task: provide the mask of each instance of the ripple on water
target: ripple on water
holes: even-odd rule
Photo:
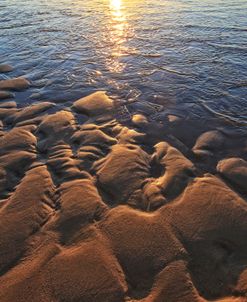
[[[239,0],[232,3],[220,0],[199,2],[195,0],[172,1],[168,0],[139,1],[121,0],[117,3],[110,0],[80,0],[72,2],[56,0],[42,2],[37,0],[29,1],[3,0],[0,6],[0,22],[1,26],[0,45],[0,61],[7,61],[17,67],[12,75],[19,76],[23,74],[34,83],[27,93],[18,95],[18,102],[31,102],[34,98],[64,99],[73,100],[88,92],[104,89],[126,101],[149,98],[156,94],[162,98],[168,96],[179,105],[190,101],[205,110],[205,114],[210,110],[237,120],[247,120],[246,104],[247,50],[247,23],[246,19],[247,2]]]

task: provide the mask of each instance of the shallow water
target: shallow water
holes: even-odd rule
[[[175,103],[178,108],[185,104],[198,115],[208,112],[215,112],[243,122],[247,122],[247,105],[246,101],[247,79],[247,0],[206,0],[202,1],[194,0],[83,0],[0,0],[0,62],[12,64],[16,69],[8,77],[25,75],[32,83],[32,88],[16,95],[19,103],[30,103],[34,101],[51,100],[59,102],[72,101],[96,90],[107,90],[111,95],[127,101],[142,100],[161,103]]]

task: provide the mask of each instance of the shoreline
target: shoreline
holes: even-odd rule
[[[1,218],[0,261],[0,302],[31,301],[61,301],[110,302],[133,301],[152,302],[232,301],[246,301],[247,289],[247,244],[245,239],[247,234],[247,141],[244,132],[224,128],[217,118],[192,120],[180,115],[158,112],[157,119],[151,118],[152,108],[134,104],[129,106],[111,98],[102,90],[82,98],[61,109],[55,102],[39,102],[21,107],[12,100],[7,100],[8,93],[28,88],[32,84],[23,78],[8,82],[0,81],[0,86],[6,93],[0,104],[0,214]]]

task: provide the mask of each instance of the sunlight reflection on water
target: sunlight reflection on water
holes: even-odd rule
[[[116,11],[117,14],[121,16],[122,14],[121,10],[122,0],[110,0],[110,7],[115,11]]]
[[[109,43],[112,47],[111,58],[106,61],[107,66],[110,71],[113,72],[119,73],[123,71],[126,65],[126,64],[119,62],[118,58],[124,55],[124,50],[126,50],[124,44],[126,41],[126,33],[128,30],[128,24],[126,20],[122,6],[122,0],[111,0],[109,4],[109,10],[111,18],[109,24],[110,29],[109,30]]]

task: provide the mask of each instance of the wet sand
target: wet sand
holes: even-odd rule
[[[99,91],[72,103],[67,107],[47,101],[21,106],[9,98],[12,92],[27,89],[31,84],[26,78],[0,81],[0,189],[0,222],[1,226],[0,247],[0,302],[38,302],[57,301],[110,302],[132,301],[153,302],[234,301],[247,301],[247,154],[246,129],[232,126],[232,121],[223,121],[218,117],[192,119],[181,109],[173,109],[149,103],[139,103],[127,104],[111,98],[104,92]],[[8,72],[6,65],[1,72]]]

